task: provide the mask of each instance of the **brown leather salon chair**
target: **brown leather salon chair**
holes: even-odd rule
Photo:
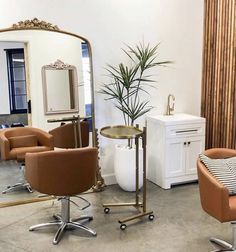
[[[44,194],[58,196],[61,200],[61,215],[55,215],[53,216],[55,220],[48,223],[41,224],[30,227],[30,231],[46,227],[58,226],[58,229],[53,240],[53,244],[57,244],[60,240],[64,232],[68,229],[81,229],[88,232],[94,236],[96,236],[96,232],[78,222],[80,220],[91,220],[94,218],[90,216],[83,216],[74,221],[70,219],[70,197],[86,191],[94,185],[95,181],[95,175],[98,157],[98,153],[96,148],[80,148],[76,149],[42,152],[43,153],[26,153],[26,178],[32,188]]]
[[[17,160],[17,156],[24,156],[26,152],[38,152],[52,150],[53,148],[53,136],[48,133],[40,129],[31,127],[18,127],[14,128],[5,129],[0,135],[0,139],[1,159],[4,160]]]
[[[216,219],[221,222],[231,222],[233,231],[233,240],[232,245],[222,240],[215,238],[210,238],[210,241],[221,249],[215,251],[236,251],[236,195],[231,196],[228,189],[211,174],[203,163],[198,158],[197,162],[197,166],[199,185],[201,203],[202,207],[208,214]],[[236,156],[236,150],[229,149],[223,148],[216,148],[212,149],[206,150],[203,154],[212,159],[223,159],[232,157]]]
[[[74,127],[73,123],[67,123],[60,126],[49,131],[49,134],[53,135],[54,139],[54,147],[63,148],[75,148],[76,143],[75,142],[75,136]],[[81,121],[80,124],[81,133],[81,137],[82,147],[87,147],[89,144],[89,125],[88,121]],[[79,142],[78,136],[79,136],[77,125],[76,126],[76,130],[77,142]]]
[[[12,128],[5,129],[1,132],[0,136],[0,140],[1,160],[16,160],[22,164],[24,164],[25,154],[29,152],[39,152],[53,150],[53,136],[42,130],[37,128],[29,127],[16,127]],[[33,192],[27,182],[21,182],[23,183],[18,183],[12,186],[8,186],[7,189],[3,191],[3,193],[26,188],[29,192]],[[24,165],[21,165],[22,170],[24,171]]]

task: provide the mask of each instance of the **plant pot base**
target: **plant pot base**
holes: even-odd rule
[[[135,149],[126,147],[124,146],[117,145],[116,144],[115,149],[114,167],[116,179],[118,184],[123,190],[132,192],[136,190],[136,168]],[[143,157],[143,150],[139,148],[139,189],[142,188],[143,184],[143,167],[142,163]]]

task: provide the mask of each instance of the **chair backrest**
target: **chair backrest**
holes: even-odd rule
[[[42,193],[58,196],[72,196],[88,190],[95,184],[95,178],[96,170],[98,159],[98,153],[96,148],[81,148],[77,149],[63,150],[55,151],[51,151],[39,153],[27,153],[25,160],[26,167],[25,172],[26,178],[34,190],[35,189]]]
[[[74,125],[71,123],[66,123],[68,124],[64,124],[56,128],[49,131],[50,134],[53,135],[54,139],[54,147],[63,148],[75,148],[75,138]],[[81,121],[80,124],[81,133],[82,147],[87,147],[89,144],[89,125],[87,121]],[[78,133],[77,131],[77,135],[79,135]],[[78,131],[77,127],[76,130]]]
[[[210,215],[218,220],[222,222],[229,221],[231,220],[231,216],[229,206],[229,192],[227,188],[221,183],[211,174],[203,163],[198,158],[197,163],[197,167],[199,187],[201,204],[203,209]],[[228,158],[236,156],[236,150],[229,149],[223,148],[215,148],[206,150],[203,154],[213,159],[219,159]]]
[[[38,145],[45,145],[45,137],[48,138],[46,137],[50,138],[50,135],[46,132],[40,129],[32,127],[14,127],[12,128],[6,129],[3,134],[4,134],[6,138],[15,137],[21,136],[34,135],[37,137],[38,141]]]

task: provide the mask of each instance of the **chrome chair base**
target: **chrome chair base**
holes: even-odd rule
[[[216,250],[212,251],[213,252],[229,251],[234,251],[236,252],[236,250],[231,244],[220,239],[214,238],[210,238],[210,242],[212,243],[215,248],[216,246]]]
[[[47,227],[58,226],[60,226],[59,227],[55,235],[53,240],[53,244],[55,245],[59,243],[65,231],[69,230],[80,229],[85,231],[95,236],[98,234],[95,231],[77,221],[87,220],[89,221],[93,220],[93,216],[82,216],[78,218],[74,219],[70,219],[70,201],[69,197],[66,197],[61,199],[62,206],[61,215],[57,214],[53,215],[53,216],[55,220],[48,223],[44,223],[35,225],[30,227],[28,231],[33,231],[39,229]]]
[[[28,192],[32,193],[33,191],[30,185],[25,179],[25,165],[23,162],[19,167],[22,172],[23,180],[23,182],[16,183],[16,184],[11,186],[7,186],[7,188],[1,193],[6,194],[8,192],[17,191],[25,189],[29,191]]]
[[[16,191],[26,189],[28,190],[28,192],[32,193],[33,191],[30,185],[28,184],[30,183],[23,182],[22,183],[18,183],[12,186],[8,186],[6,190],[5,188],[4,192],[3,190],[2,193],[5,194],[8,192]]]
[[[53,240],[53,244],[58,244],[62,237],[65,231],[71,229],[81,229],[88,232],[94,236],[98,235],[96,233],[96,232],[84,225],[83,225],[80,223],[72,221],[66,222],[63,221],[62,218],[58,218],[58,216],[57,215],[57,220],[47,223],[40,224],[32,226],[29,230],[32,231],[42,228],[47,227],[56,226],[54,225],[59,226],[59,227],[55,235]],[[83,220],[88,219],[86,220],[90,220],[94,219],[90,216],[83,216],[83,217],[76,219],[79,220]],[[54,216],[55,218],[55,215]]]
[[[229,243],[223,240],[215,238],[210,238],[210,241],[216,249],[216,250],[212,251],[214,252],[229,251],[234,251],[236,252],[236,222],[234,221],[231,222],[232,232],[232,244]]]

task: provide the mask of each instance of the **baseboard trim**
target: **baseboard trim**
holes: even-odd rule
[[[102,176],[104,179],[106,185],[110,185],[117,184],[116,177],[115,179],[115,174],[105,174],[107,175],[102,175]]]

